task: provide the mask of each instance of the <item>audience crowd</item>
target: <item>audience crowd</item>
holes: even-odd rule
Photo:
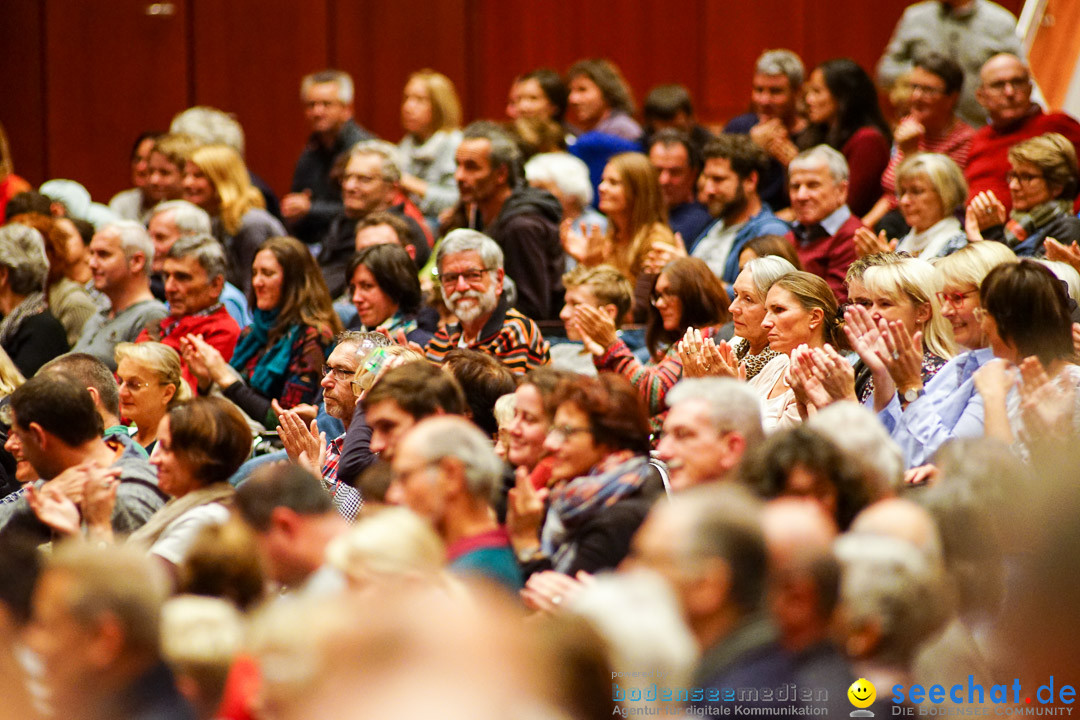
[[[130,188],[101,205],[70,179],[33,187],[14,174],[5,140],[0,150],[0,661],[1,717],[151,720],[343,717],[594,718],[640,714],[913,715],[930,687],[936,714],[1023,710],[1032,700],[1069,707],[1076,694],[1080,408],[1079,122],[1038,106],[1009,14],[986,0],[948,0],[909,7],[873,77],[850,58],[832,58],[808,70],[791,50],[764,51],[753,70],[749,111],[718,127],[701,125],[685,87],[662,84],[647,94],[640,117],[628,82],[607,58],[524,72],[511,83],[506,116],[465,124],[455,84],[431,68],[412,73],[402,91],[400,143],[378,139],[354,120],[354,83],[345,71],[319,70],[301,80],[302,111],[312,130],[281,198],[248,168],[241,124],[220,109],[195,106],[134,140]]]

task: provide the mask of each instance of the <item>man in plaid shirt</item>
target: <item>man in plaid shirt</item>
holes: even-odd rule
[[[279,432],[290,459],[303,465],[314,472],[319,466],[320,450],[325,450],[320,474],[337,510],[349,521],[353,521],[363,503],[360,491],[338,479],[337,471],[345,433],[327,442],[319,432],[314,420],[308,428],[298,414],[290,410],[280,414]],[[356,397],[350,384],[361,359],[357,354],[365,333],[345,331],[336,338],[336,346],[324,366],[321,384],[327,414],[342,421],[347,432],[353,418]]]

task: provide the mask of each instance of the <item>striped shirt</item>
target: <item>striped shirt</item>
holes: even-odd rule
[[[682,377],[682,363],[677,351],[677,343],[671,345],[663,357],[654,363],[642,364],[622,340],[618,340],[602,355],[593,359],[598,372],[606,371],[617,373],[629,381],[639,392],[647,407],[653,431],[658,433],[662,425],[663,413],[666,409],[665,399],[668,392]]]
[[[934,138],[923,137],[918,144],[918,153],[937,153],[947,155],[959,166],[962,172],[967,165],[971,144],[975,131],[969,124],[957,119],[950,131],[940,137]],[[894,151],[882,176],[882,184],[883,196],[888,200],[890,209],[898,208],[898,201],[895,185],[895,176],[898,166],[904,160],[904,155],[897,147]]]
[[[451,325],[440,328],[426,346],[426,356],[431,361],[441,363],[449,352],[458,347],[466,347],[491,354],[516,375],[522,375],[535,368],[548,363],[550,358],[549,343],[545,341],[536,323],[516,310],[507,307],[505,300],[500,297],[499,303],[480,332],[477,340],[464,346],[460,344],[463,330],[460,324]]]

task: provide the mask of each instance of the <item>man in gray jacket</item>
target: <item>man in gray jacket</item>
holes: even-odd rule
[[[155,470],[133,444],[113,437],[103,438],[103,423],[90,392],[71,375],[50,372],[34,376],[10,396],[11,428],[5,447],[20,462],[28,462],[39,479],[35,483],[39,491],[46,483],[58,489],[78,505],[81,501],[87,479],[103,471],[113,471],[120,481],[112,520],[114,531],[127,534],[140,527],[165,503],[167,496],[158,488]],[[27,532],[43,542],[49,539],[49,529],[36,518],[25,497],[20,493],[0,501],[0,533],[16,530]]]

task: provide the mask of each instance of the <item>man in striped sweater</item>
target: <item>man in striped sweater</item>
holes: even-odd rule
[[[483,351],[492,355],[514,373],[520,375],[549,361],[549,347],[535,322],[509,306],[503,294],[504,258],[500,246],[487,236],[475,230],[459,229],[448,234],[440,244],[437,255],[437,265],[444,301],[459,322],[439,329],[426,346],[426,354],[429,360],[440,363],[451,349],[461,347]]]

